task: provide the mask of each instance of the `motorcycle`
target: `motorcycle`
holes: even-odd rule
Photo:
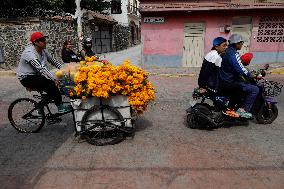
[[[224,114],[224,111],[228,109],[231,101],[228,97],[221,95],[217,94],[217,92],[209,89],[206,93],[202,93],[197,89],[195,89],[192,95],[193,99],[190,101],[191,107],[186,110],[187,114],[187,127],[194,129],[206,129],[219,127],[226,123],[239,122],[246,122],[250,119],[239,117],[235,117]],[[254,80],[254,84],[258,86],[260,90],[251,111],[254,116],[257,123],[262,124],[270,124],[277,118],[278,114],[277,101],[273,98],[280,95],[283,85],[277,82],[273,81],[269,81],[264,78],[266,74],[265,70],[267,70],[269,66],[266,65],[265,68],[253,73],[261,74],[261,79]],[[241,102],[234,102],[236,108],[238,108],[238,104]]]

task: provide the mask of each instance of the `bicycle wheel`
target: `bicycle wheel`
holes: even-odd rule
[[[24,133],[33,133],[37,132],[44,126],[45,122],[45,114],[43,108],[39,108],[35,109],[37,102],[31,99],[27,98],[20,98],[11,103],[8,110],[8,118],[12,126],[18,131]]]
[[[103,106],[103,115],[99,106],[95,106],[90,109],[86,111],[86,112],[83,116],[81,123],[84,128],[83,131],[87,131],[83,134],[83,138],[85,138],[88,143],[99,146],[116,144],[124,140],[125,138],[123,131],[118,128],[121,127],[125,127],[125,123],[123,117],[120,113],[119,111],[114,108],[107,106]]]

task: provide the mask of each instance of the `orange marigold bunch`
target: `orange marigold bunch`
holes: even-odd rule
[[[155,99],[154,88],[150,82],[148,81],[146,81],[146,84],[140,89],[134,92],[129,95],[129,103],[133,109],[134,109],[139,113],[143,113],[146,109],[149,102]]]
[[[87,87],[87,93],[91,95],[91,96],[107,98],[110,97],[111,92],[113,87],[115,84],[113,79],[113,75],[115,71],[115,68],[111,65],[106,65],[101,67],[95,66],[91,66],[88,74]]]
[[[89,65],[82,64],[82,66],[76,74],[74,79],[75,83],[75,87],[74,88],[77,96],[81,96],[83,99],[89,96],[93,96],[97,97],[108,98],[114,95],[124,95],[129,96],[129,103],[133,109],[140,113],[146,110],[147,104],[155,98],[154,92],[154,88],[148,80],[148,73],[137,67],[129,64],[131,63],[127,59],[122,65],[115,67],[109,63],[105,63],[102,65],[97,64]]]

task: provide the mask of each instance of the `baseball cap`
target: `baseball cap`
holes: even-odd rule
[[[244,41],[242,36],[238,34],[232,34],[229,39],[229,43],[231,44],[240,43],[238,42],[243,42]]]
[[[225,38],[221,37],[216,37],[213,41],[213,46],[216,46],[221,44],[227,41]]]
[[[35,32],[33,33],[32,34],[30,40],[32,43],[39,39],[49,37],[44,35],[40,32]]]

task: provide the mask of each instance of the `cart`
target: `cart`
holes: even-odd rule
[[[71,99],[70,101],[72,106],[74,110],[74,118],[76,130],[76,134],[87,141],[88,143],[99,146],[116,144],[122,141],[127,137],[134,137],[134,125],[136,118],[128,102],[128,96],[119,95],[106,99],[94,97],[90,97],[84,100],[80,99]]]

